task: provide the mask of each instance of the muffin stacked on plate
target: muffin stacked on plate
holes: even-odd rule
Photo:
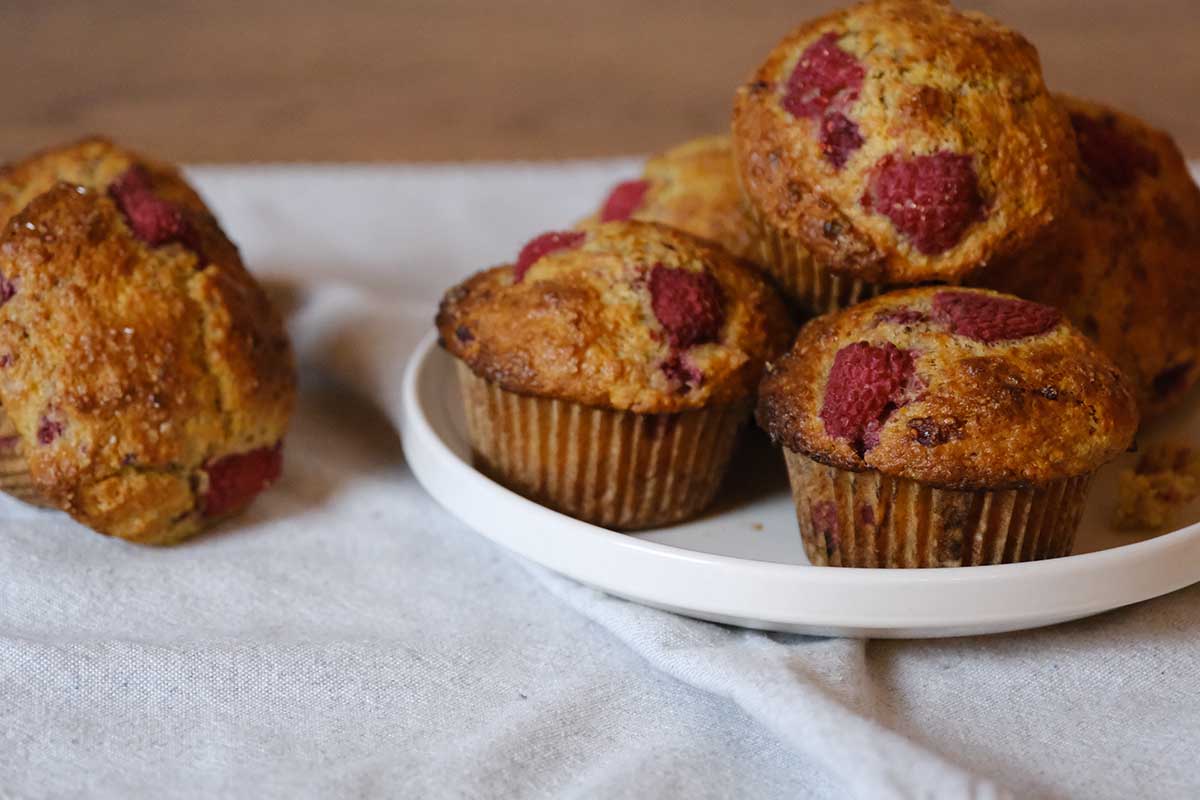
[[[874,0],[804,23],[785,36],[734,97],[731,135],[690,141],[648,161],[642,177],[616,185],[597,213],[575,230],[532,242],[517,266],[479,275],[448,294],[438,321],[446,347],[461,360],[473,446],[484,468],[524,494],[586,519],[621,527],[652,525],[693,515],[704,504],[658,496],[690,475],[711,496],[728,446],[698,448],[714,455],[696,470],[672,456],[667,471],[636,471],[637,503],[672,511],[638,516],[595,510],[627,492],[621,480],[593,481],[619,462],[616,475],[628,476],[626,446],[612,443],[621,412],[647,430],[649,414],[693,414],[749,402],[756,388],[741,378],[767,370],[758,392],[758,421],[784,449],[802,537],[812,563],[842,566],[953,566],[1021,561],[1069,554],[1093,472],[1130,446],[1140,417],[1175,405],[1200,375],[1200,194],[1170,138],[1125,114],[1048,91],[1036,50],[1024,37],[982,14],[957,10],[943,0]],[[722,277],[736,260],[764,274],[809,321],[786,356],[775,362],[775,336],[746,341],[713,310],[767,295],[765,285]],[[660,305],[658,281],[686,282],[647,231],[680,257],[701,251],[720,292],[689,276],[683,302]],[[673,324],[745,353],[744,368],[733,381],[697,350],[681,354]],[[665,228],[610,228],[605,221],[652,220],[713,242],[705,246]],[[760,300],[756,330],[783,330],[773,301]],[[672,422],[670,452],[687,451],[685,427]],[[732,422],[714,440],[733,441]]]
[[[0,213],[5,220],[0,252],[0,392],[6,433],[5,488],[23,497],[61,509],[100,532],[143,543],[166,543],[188,536],[241,509],[280,476],[284,436],[294,400],[295,378],[290,346],[278,315],[201,199],[172,167],[140,157],[99,138],[33,156],[0,172]]]
[[[659,224],[630,221],[599,224],[582,230],[546,233],[526,244],[515,263],[480,272],[446,293],[436,320],[442,344],[458,361],[472,446],[480,467],[503,483],[554,508],[595,523],[628,530],[663,524],[694,516],[712,499],[722,478],[739,429],[750,413],[754,390],[767,361],[785,350],[793,329],[782,301],[758,274],[715,245]]]

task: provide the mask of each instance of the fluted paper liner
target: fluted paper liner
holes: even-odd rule
[[[888,287],[830,271],[819,264],[810,251],[798,242],[771,228],[753,208],[752,204],[747,203],[747,209],[759,252],[759,263],[773,278],[783,293],[804,311],[813,314],[822,314],[845,308],[883,293]]]
[[[25,456],[25,446],[9,416],[0,407],[0,491],[32,504],[49,507],[48,503],[35,489]]]
[[[461,361],[457,365],[475,466],[499,483],[546,506],[594,524],[625,530],[651,527],[680,521],[698,514],[712,500],[726,471],[740,426],[748,416],[749,406],[708,408],[671,414],[640,414],[589,407],[568,401],[519,395],[478,377]]]
[[[822,465],[805,456],[784,450],[802,539],[810,562],[815,565],[862,567],[947,567],[1022,562],[1070,555],[1093,474],[1050,482],[1035,488],[967,491],[941,489],[907,479],[889,477],[875,471],[855,472]]]

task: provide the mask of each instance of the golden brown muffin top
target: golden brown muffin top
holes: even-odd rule
[[[645,413],[666,413],[744,401],[752,395],[766,360],[786,349],[792,329],[786,309],[773,289],[755,272],[718,247],[661,224],[627,221],[601,224],[582,230],[542,234],[524,247],[516,263],[480,272],[446,293],[436,319],[443,346],[478,374],[510,392],[561,399],[591,406]]]
[[[1129,447],[1138,423],[1135,404],[1125,378],[1096,345],[1073,328],[1052,308],[990,291],[942,287],[925,287],[891,293],[806,324],[791,351],[771,368],[760,387],[758,422],[784,447],[839,468],[858,471],[870,469],[944,488],[993,489],[1032,485],[1087,474]]]
[[[10,219],[0,240],[0,400],[24,440],[32,479],[42,494],[82,522],[102,532],[149,543],[175,540],[238,508],[279,473],[279,447],[294,403],[295,376],[290,347],[281,321],[210,213],[174,171],[93,140],[76,147],[50,152],[4,171],[9,208],[33,196],[26,207]],[[39,195],[17,183],[53,187]]]
[[[713,135],[688,141],[648,160],[641,178],[620,183],[615,186],[598,212],[589,222],[604,222],[628,219],[662,223],[719,244],[736,256],[754,261],[757,257],[733,163],[731,142],[728,135]]]
[[[979,278],[982,284],[1058,307],[1111,357],[1133,382],[1143,417],[1159,414],[1178,402],[1200,377],[1200,193],[1180,152],[1169,135],[1115,109],[1066,96],[1058,96],[1077,132],[1082,167],[1071,208],[1045,241],[989,267]]]
[[[733,121],[734,152],[745,192],[764,223],[806,245],[826,268],[873,282],[957,281],[980,264],[1024,245],[1064,210],[1076,166],[1070,123],[1046,90],[1036,49],[1020,35],[982,14],[958,11],[940,0],[880,0],[856,5],[802,25],[787,35],[737,95]]]

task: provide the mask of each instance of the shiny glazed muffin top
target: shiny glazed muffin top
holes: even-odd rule
[[[771,367],[760,389],[757,419],[777,443],[821,462],[855,471],[870,469],[947,488],[991,489],[1039,484],[1089,473],[1130,446],[1139,418],[1126,379],[1096,345],[1064,321],[1056,309],[990,291],[944,287],[925,287],[891,293],[806,324],[791,351]]]
[[[1065,208],[1075,168],[1075,149],[1069,121],[1045,88],[1036,49],[1019,34],[980,14],[960,12],[940,0],[881,0],[857,5],[804,24],[787,35],[737,95],[733,123],[735,156],[746,194],[766,226],[803,244],[829,269],[874,282],[957,281],[981,263],[1025,245]]]
[[[481,376],[512,392],[572,401],[586,405],[642,413],[664,413],[745,401],[752,395],[767,360],[786,349],[793,328],[778,294],[755,272],[718,247],[662,224],[629,221],[601,224],[584,229],[543,234],[525,245],[515,263],[479,272],[445,294],[436,319],[443,346]]]

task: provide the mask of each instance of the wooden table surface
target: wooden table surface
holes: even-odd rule
[[[836,4],[819,0],[764,0],[760,2],[595,0],[555,3],[530,0],[405,0],[401,2],[285,2],[281,0],[212,0],[208,2],[160,2],[153,0],[7,0],[0,9],[0,66],[4,80],[0,159],[89,132],[105,132],[168,158],[191,162],[282,161],[537,159],[648,152],[727,125],[732,90],[790,26]],[[962,0],[1022,30],[1040,48],[1047,78],[1055,88],[1111,101],[1172,131],[1188,154],[1200,157],[1200,118],[1193,107],[1200,81],[1200,0]]]

